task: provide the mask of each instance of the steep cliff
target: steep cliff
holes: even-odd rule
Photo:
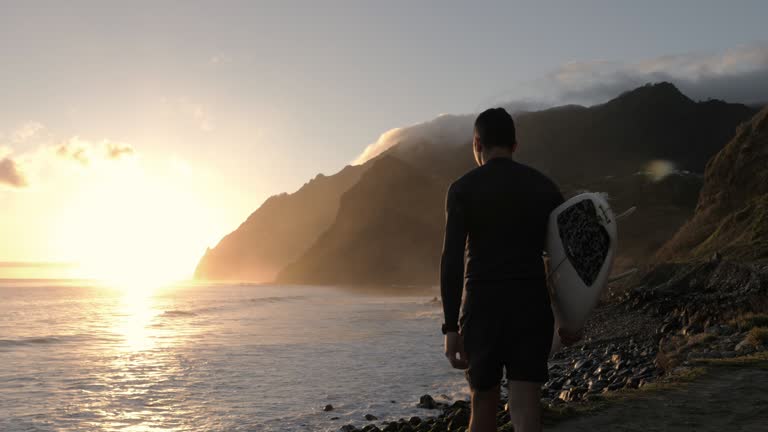
[[[739,127],[734,138],[707,163],[704,182],[694,215],[658,253],[656,261],[675,261],[711,258],[715,253],[732,258],[744,260],[768,260],[768,106],[750,120]]]

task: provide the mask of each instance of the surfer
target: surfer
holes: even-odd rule
[[[541,431],[540,388],[548,378],[547,361],[555,327],[542,257],[549,214],[564,201],[558,187],[545,175],[513,159],[517,144],[514,120],[502,107],[484,111],[477,117],[474,127],[473,151],[478,166],[454,182],[449,188],[446,201],[447,216],[441,266],[441,293],[444,311],[445,354],[454,368],[464,369],[471,391],[470,432],[496,431],[496,412],[500,397],[500,383],[505,369],[508,386],[509,413],[516,432]],[[558,329],[564,345],[574,344],[581,334]],[[462,292],[465,288],[466,292],[460,318]]]

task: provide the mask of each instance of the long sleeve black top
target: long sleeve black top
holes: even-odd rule
[[[441,294],[447,331],[457,331],[465,277],[468,284],[496,283],[517,280],[536,280],[545,278],[542,258],[549,215],[564,200],[558,188],[548,177],[538,171],[508,158],[494,158],[460,178],[449,187],[446,200],[446,224],[441,263]]]

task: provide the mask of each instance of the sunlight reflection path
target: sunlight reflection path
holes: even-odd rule
[[[104,421],[100,422],[99,429],[143,432],[150,431],[168,431],[188,429],[185,418],[193,417],[184,406],[185,393],[183,384],[189,375],[190,367],[177,349],[189,333],[190,321],[163,320],[162,302],[152,290],[123,290],[113,311],[111,330],[116,342],[108,356],[110,365],[99,378],[108,390],[101,407],[96,407]]]

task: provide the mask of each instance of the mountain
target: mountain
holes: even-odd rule
[[[355,185],[342,196],[337,218],[327,231],[295,262],[287,266],[277,277],[279,282],[293,283],[310,282],[320,284],[344,282],[351,284],[431,283],[435,280],[439,259],[441,244],[445,183],[424,174],[417,168],[392,156],[385,155],[372,161],[372,165]]]
[[[653,160],[665,160],[673,162],[676,169],[702,173],[706,163],[732,136],[737,125],[755,113],[755,109],[739,104],[732,104],[716,100],[694,102],[669,83],[647,84],[627,92],[605,103],[588,108],[576,105],[561,106],[540,111],[519,113],[515,116],[519,145],[516,158],[552,176],[560,183],[577,185],[582,182],[609,175],[619,176],[637,172]],[[421,138],[412,142],[403,142],[388,151],[418,166],[434,171],[436,175],[456,177],[474,166],[470,149],[471,131],[470,125],[467,137],[460,145],[449,145]]]
[[[619,222],[618,254],[614,263],[614,271],[619,273],[632,268],[646,264],[660,247],[666,243],[692,214],[695,208],[698,194],[702,184],[702,175],[683,172],[674,172],[661,179],[656,179],[641,172],[623,176],[609,177],[582,184],[578,189],[564,190],[568,196],[584,190],[605,192],[609,196],[611,206],[617,214],[633,206],[637,208],[633,214]]]
[[[195,277],[200,279],[225,280],[271,281],[279,270],[298,258],[334,221],[342,194],[358,181],[367,166],[348,166],[335,174],[328,177],[320,174],[292,194],[282,194],[270,197],[234,231],[223,238],[216,247],[207,250],[196,268]]]
[[[747,122],[739,127],[734,138],[710,160],[706,168],[704,182],[694,215],[657,254],[656,262],[709,259],[716,253],[722,256],[741,261],[768,261],[768,106]]]
[[[450,182],[475,166],[470,148],[472,116],[441,116],[424,124],[395,130],[396,142],[386,143],[382,150],[365,149],[374,156],[358,168],[360,173],[337,183],[327,199],[307,193],[288,196],[295,206],[313,199],[316,204],[302,207],[308,213],[293,223],[294,214],[275,207],[271,219],[260,217],[260,224],[251,223],[251,230],[238,229],[204,257],[197,271],[200,276],[216,275],[222,279],[253,278],[254,269],[267,268],[257,275],[278,274],[277,281],[295,283],[380,284],[436,283],[444,218],[444,194]],[[755,114],[754,108],[720,101],[693,102],[667,82],[631,90],[604,104],[588,107],[572,105],[515,114],[520,144],[516,158],[554,177],[567,196],[584,189],[609,192],[617,212],[636,204],[639,211],[622,222],[619,265],[631,267],[651,256],[693,213],[705,164],[732,136],[737,125]],[[289,251],[275,261],[259,239],[267,235],[259,231],[269,231],[270,244],[282,244],[280,236],[288,236]],[[303,222],[312,227],[304,235],[290,229],[290,224]],[[644,175],[653,164],[666,167],[660,175]],[[315,205],[324,209],[323,217],[314,217]],[[341,173],[325,178],[330,184]],[[238,246],[221,248],[227,242]],[[468,129],[460,135],[454,131]]]

